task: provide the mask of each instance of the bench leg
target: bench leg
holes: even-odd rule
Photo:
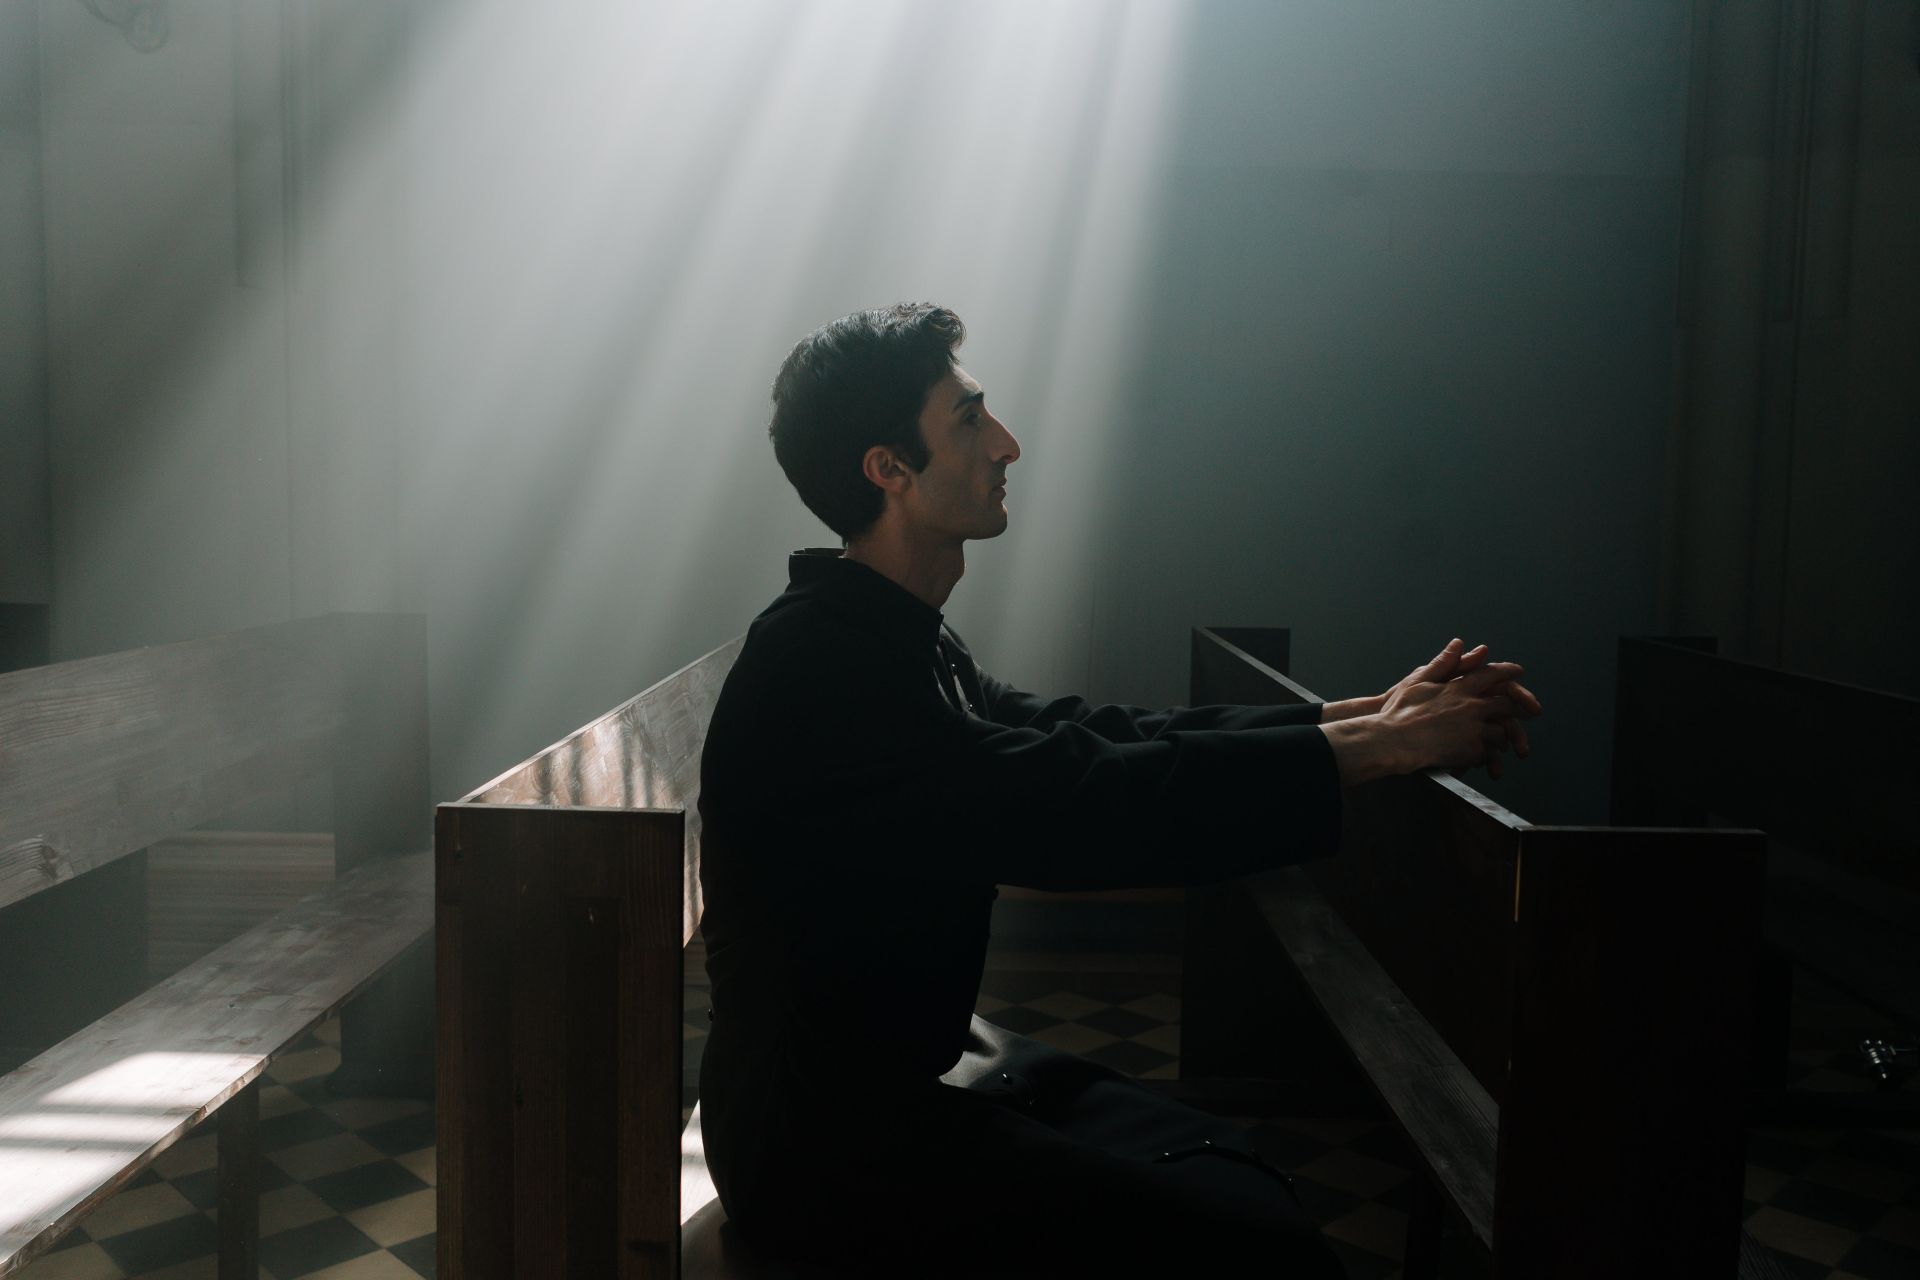
[[[1441,1194],[1426,1170],[1416,1168],[1413,1174],[1401,1273],[1403,1280],[1435,1280],[1438,1270],[1441,1234],[1445,1212]]]
[[[431,933],[409,946],[385,972],[341,1011],[341,1065],[328,1080],[329,1091],[342,1096],[404,1097],[431,1100],[434,1086],[435,956]]]
[[[228,1100],[217,1112],[217,1186],[218,1280],[258,1280],[258,1266],[260,1173],[258,1144],[259,1086],[258,1078]]]

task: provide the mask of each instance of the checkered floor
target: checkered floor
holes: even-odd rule
[[[1152,966],[1153,957],[1041,956],[1024,957],[1034,967],[1007,967],[1001,959],[984,975],[979,1015],[1011,1031],[1087,1057],[1141,1079],[1170,1080],[1178,1078],[1179,972],[1171,956]],[[1396,1130],[1374,1118],[1317,1117],[1248,1119],[1252,1146],[1272,1163],[1293,1173],[1298,1194],[1355,1280],[1397,1276],[1408,1205],[1411,1158]],[[1072,969],[1049,967],[1070,959]],[[1130,962],[1149,961],[1149,972]]]
[[[324,1080],[338,1064],[338,1021],[323,1024],[307,1041],[273,1063],[261,1091],[259,1137],[262,1153],[259,1255],[263,1280],[405,1280],[434,1275],[435,1118],[429,1105],[414,1100],[334,1098]],[[215,1134],[209,1122],[162,1154],[135,1182],[92,1212],[49,1253],[20,1273],[29,1280],[111,1280],[135,1276],[184,1280],[215,1277]]]
[[[1785,1272],[1809,1280],[1920,1280],[1920,1129],[1889,1130],[1765,1126],[1749,1132],[1746,1179],[1746,1229],[1758,1241],[1774,1250]],[[1791,1055],[1795,1088],[1817,1093],[1861,1093],[1874,1089],[1854,1046],[1868,1035],[1898,1041],[1903,1032],[1807,974],[1796,974]],[[1920,1104],[1920,1073],[1907,1068],[1903,1092]]]
[[[332,1098],[323,1081],[337,1063],[337,1024],[329,1024],[275,1064],[262,1091],[260,1135],[264,1156],[260,1259],[267,1280],[401,1280],[434,1274],[434,1134],[431,1108],[415,1101]],[[1747,1230],[1776,1253],[1787,1273],[1815,1280],[1920,1280],[1920,1132],[1768,1127],[1749,1135]],[[1171,956],[996,953],[983,982],[979,1012],[999,1025],[1146,1079],[1176,1079],[1179,1016],[1177,963]],[[1297,1189],[1355,1280],[1397,1277],[1413,1163],[1396,1131],[1373,1117],[1249,1119],[1257,1150],[1295,1175]],[[214,1277],[214,1137],[210,1125],[170,1149],[134,1184],[95,1210],[51,1252],[22,1273],[29,1280]],[[1883,1028],[1815,983],[1796,992],[1796,1060],[1802,1087],[1847,1091],[1869,1087],[1850,1054],[1833,1050]],[[690,1107],[706,1021],[707,993],[697,955],[688,958],[686,1106]],[[1480,1280],[1486,1264],[1464,1240],[1444,1241],[1442,1272],[1450,1280]]]

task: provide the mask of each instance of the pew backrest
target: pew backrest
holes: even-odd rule
[[[336,854],[343,867],[419,843],[426,805],[424,680],[394,655],[424,651],[424,621],[417,616],[336,614],[0,675],[0,908],[14,903],[223,815],[242,802],[331,770],[335,785]]]
[[[1615,822],[1703,825],[1711,818],[1756,827],[1829,865],[1911,893],[1920,893],[1920,809],[1913,804],[1914,778],[1920,775],[1920,699],[1719,657],[1710,639],[1625,637],[1618,650],[1612,792]]]
[[[99,1011],[10,984],[8,1013],[29,997],[58,1007],[59,1029],[31,1028],[21,1062],[0,1083],[0,1276],[25,1266],[198,1122],[239,1095],[257,1108],[256,1080],[274,1056],[372,982],[428,927],[424,834],[428,815],[424,619],[417,616],[340,614],[0,675],[0,911],[7,911],[7,956],[42,945],[77,952],[76,966],[97,967],[88,937],[49,931],[48,922],[92,926],[85,899],[65,899],[62,918],[39,912],[48,903],[140,862],[129,854],[325,772],[333,781],[336,881],[147,988],[143,950],[137,947]],[[258,1244],[248,1161],[221,1157],[222,1268]]]
[[[698,764],[714,702],[743,641],[735,639],[436,813],[436,911],[438,998],[438,1273],[444,1277],[674,1276],[679,1267],[684,949],[700,922]]]
[[[1324,1010],[1338,1024],[1357,983],[1368,988],[1340,1032],[1371,1082],[1506,1274],[1626,1274],[1647,1255],[1732,1275],[1739,1239],[1743,1122],[1739,1088],[1759,938],[1764,842],[1759,832],[1533,825],[1455,777],[1435,771],[1374,782],[1349,792],[1339,855],[1255,885],[1270,918],[1360,946],[1368,972],[1352,982],[1331,945],[1310,939],[1294,949]],[[1275,665],[1288,651],[1279,635],[1195,630],[1192,701],[1275,704],[1318,700]],[[1495,1123],[1497,1150],[1480,1152],[1480,1173],[1460,1166],[1481,1114]],[[1433,1032],[1447,1052],[1429,1052]]]

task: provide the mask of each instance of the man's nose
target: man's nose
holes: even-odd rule
[[[1021,453],[1018,441],[1004,424],[995,419],[1003,440],[999,442],[994,454],[995,459],[1007,464],[1017,461]]]

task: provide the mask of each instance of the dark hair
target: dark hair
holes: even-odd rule
[[[906,303],[847,315],[802,338],[783,362],[772,387],[774,410],[769,430],[778,462],[808,508],[844,540],[853,538],[869,529],[883,511],[883,494],[863,474],[863,456],[875,445],[891,447],[914,472],[926,467],[929,455],[917,422],[928,391],[954,367],[954,352],[964,339],[964,325],[951,310],[928,303]]]

